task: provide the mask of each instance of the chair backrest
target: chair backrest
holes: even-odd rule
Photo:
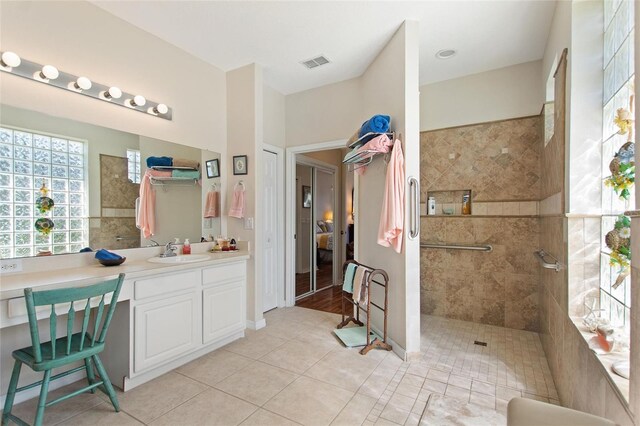
[[[31,288],[26,288],[24,291],[35,361],[42,362],[42,355],[36,310],[36,306],[51,306],[51,312],[49,318],[52,359],[56,357],[57,320],[56,305],[69,303],[67,323],[67,340],[65,354],[69,355],[71,351],[71,344],[76,313],[74,306],[74,302],[82,302],[86,303],[82,320],[82,333],[79,350],[83,351],[85,339],[89,331],[89,323],[91,311],[91,298],[101,297],[99,302],[94,320],[93,331],[89,336],[91,337],[90,348],[97,343],[104,343],[107,331],[116,307],[118,297],[126,274],[121,273],[118,278],[85,287],[79,287],[65,288],[53,290],[35,291]],[[105,304],[105,298],[109,293],[113,293],[106,316],[101,325]]]

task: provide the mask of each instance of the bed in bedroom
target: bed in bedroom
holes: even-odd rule
[[[322,221],[318,221],[316,225],[316,237],[317,259],[318,266],[323,262],[331,262],[333,259],[334,235],[333,224]]]

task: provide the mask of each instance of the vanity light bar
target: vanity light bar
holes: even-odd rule
[[[108,86],[94,82],[84,76],[77,76],[61,71],[51,65],[43,65],[23,59],[13,52],[2,52],[0,63],[0,70],[4,72],[80,94],[113,104],[168,120],[172,120],[172,109],[164,104],[151,101],[139,94],[132,94],[124,92],[116,86]]]

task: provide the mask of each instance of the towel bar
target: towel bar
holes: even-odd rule
[[[562,268],[562,264],[552,255],[548,253],[542,249],[535,251],[534,253],[538,259],[542,267],[546,269],[553,269],[558,273]],[[548,257],[554,260],[552,262],[547,262],[544,257]]]
[[[428,243],[424,242],[420,244],[421,248],[447,249],[466,250],[492,252],[493,248],[492,245],[466,245],[441,243]]]

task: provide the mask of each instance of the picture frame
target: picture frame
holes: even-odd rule
[[[233,174],[236,175],[247,175],[248,173],[248,159],[247,155],[242,155],[238,156],[233,156]]]
[[[216,178],[220,177],[219,159],[213,159],[205,162],[206,166],[207,177],[210,179],[212,178]]]
[[[312,198],[311,187],[309,186],[304,186],[303,184],[302,189],[302,207],[305,208],[311,208],[312,202]]]

